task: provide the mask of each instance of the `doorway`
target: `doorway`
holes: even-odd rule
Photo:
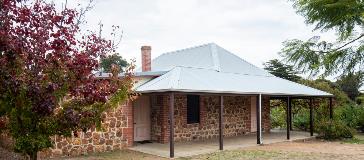
[[[141,96],[136,100],[134,102],[134,109],[133,107],[134,113],[134,141],[143,141],[150,140],[151,138],[151,133],[150,107],[150,101],[149,96]]]

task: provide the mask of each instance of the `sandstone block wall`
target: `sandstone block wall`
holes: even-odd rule
[[[133,145],[133,109],[132,102],[128,102],[104,114],[103,119],[103,123],[104,131],[96,131],[94,127],[86,132],[79,132],[71,137],[67,138],[59,136],[52,137],[54,143],[54,147],[39,153],[40,158],[67,156],[75,156],[98,152],[112,151],[122,149]],[[218,137],[220,100],[220,97],[215,95],[200,95],[200,123],[187,124],[187,94],[175,94],[175,109],[174,113],[175,121],[175,141],[188,141],[203,140]],[[245,134],[251,132],[251,97],[247,96],[224,96],[224,136],[228,137]],[[159,95],[151,95],[151,139],[157,142],[166,143],[169,141],[169,120],[168,116],[169,110],[169,94],[161,94]],[[270,123],[270,116],[269,97],[263,96],[262,126],[264,131],[269,131],[271,126]]]
[[[175,94],[175,109],[174,113],[175,121],[175,133],[174,137],[175,141],[188,141],[201,140],[213,138],[218,136],[218,129],[220,101],[220,96],[214,96],[204,95],[200,96],[200,123],[187,124],[187,95],[183,94]],[[224,136],[228,137],[245,134],[251,132],[251,96],[224,96]],[[151,128],[152,140],[162,143],[167,143],[169,140],[169,122],[168,118],[169,110],[169,95],[165,94],[160,95],[153,95],[151,105],[152,109],[151,120]],[[270,116],[269,97],[263,96],[262,121],[262,127],[264,131],[269,132],[271,126],[270,123]]]
[[[85,132],[79,132],[71,137],[65,138],[60,136],[56,136],[52,138],[54,142],[54,147],[48,150],[41,152],[39,156],[42,157],[52,157],[69,156],[73,156],[82,155],[90,153],[110,151],[117,150],[127,147],[132,146],[133,142],[133,113],[131,101],[127,103],[123,104],[117,108],[109,111],[103,115],[103,121],[102,125],[104,129],[103,131],[97,131],[93,128],[84,133]]]

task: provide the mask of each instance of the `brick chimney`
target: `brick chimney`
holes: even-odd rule
[[[151,46],[142,46],[141,49],[142,65],[142,72],[152,71],[151,70]]]

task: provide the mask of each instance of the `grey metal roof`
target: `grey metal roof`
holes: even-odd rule
[[[141,93],[173,91],[184,92],[193,92],[216,93],[243,94],[255,94],[278,95],[312,96],[332,96],[331,94],[309,87],[274,76],[254,75],[238,73],[223,72],[219,72],[212,69],[208,69],[187,67],[176,67],[167,73],[157,78],[156,78],[137,88],[136,91]]]
[[[172,69],[177,66],[190,67],[210,69],[213,69],[217,71],[225,72],[242,73],[246,74],[263,75],[272,75],[267,72],[255,66],[232,53],[217,45],[213,43],[209,43],[204,45],[193,47],[172,52],[165,53],[152,60],[151,67],[152,71],[168,71]]]
[[[276,77],[266,71],[255,66],[247,62],[239,57],[220,47],[213,43],[163,54],[152,61],[152,72],[163,71],[167,71],[166,73],[136,88],[136,92],[144,93],[173,91],[182,92],[194,92],[217,93],[244,94],[256,94],[279,95],[313,96],[333,96],[331,94],[287,80]]]

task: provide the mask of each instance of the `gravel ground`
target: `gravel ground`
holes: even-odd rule
[[[0,160],[23,160],[27,158],[24,157],[20,154],[12,152],[0,147]]]

